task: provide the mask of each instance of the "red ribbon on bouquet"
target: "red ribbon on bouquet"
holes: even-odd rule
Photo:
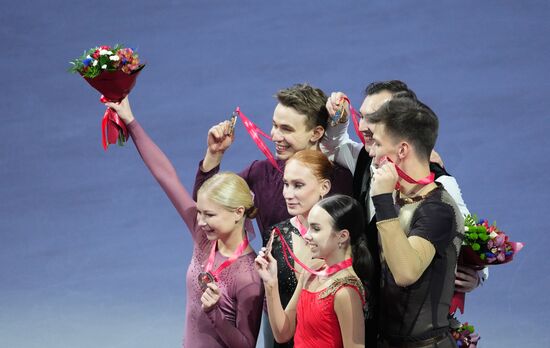
[[[235,108],[235,113],[237,113],[241,120],[245,128],[252,139],[260,150],[266,157],[273,166],[280,172],[282,172],[275,159],[273,155],[262,139],[261,140],[260,135],[271,141],[271,137],[268,135],[257,126],[247,117],[240,111],[240,107]]]
[[[288,259],[287,253],[307,272],[318,276],[322,276],[327,277],[341,270],[348,268],[352,266],[353,262],[352,258],[346,259],[336,264],[330,266],[320,271],[313,270],[306,265],[299,259],[295,255],[290,247],[287,243],[279,229],[276,226],[271,233],[277,233],[281,242],[285,261],[291,270],[292,269],[295,273],[299,273],[291,264]]]
[[[114,71],[104,71],[94,78],[83,77],[92,87],[102,94],[100,100],[102,103],[109,102],[119,102],[131,92],[141,71],[145,66],[143,63],[138,69],[128,74],[120,70]],[[105,151],[109,144],[114,144],[118,142],[121,145],[128,140],[128,132],[124,123],[113,109],[107,108],[102,119],[102,145]]]
[[[114,144],[118,142],[120,146],[121,145],[128,140],[128,132],[125,124],[120,118],[118,114],[112,108],[107,108],[104,114],[102,121],[102,145],[105,151],[108,148],[108,144]],[[102,95],[100,99],[102,103],[110,102],[111,100],[107,99]]]

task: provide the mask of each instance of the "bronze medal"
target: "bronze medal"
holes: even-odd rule
[[[209,272],[201,272],[198,277],[199,286],[203,292],[207,289],[207,284],[214,282],[215,282],[215,279],[213,275]]]
[[[273,229],[271,233],[270,237],[267,243],[266,244],[266,248],[265,253],[266,255],[270,253],[272,249],[272,245],[274,240],[275,234],[275,229]]]
[[[231,117],[229,121],[230,123],[229,135],[233,135],[234,130],[236,125],[237,119],[237,113],[234,112]]]

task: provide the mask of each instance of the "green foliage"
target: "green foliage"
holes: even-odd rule
[[[110,60],[109,56],[116,55],[120,49],[124,49],[123,45],[117,44],[113,47],[103,46],[92,48],[86,51],[78,58],[70,61],[71,66],[67,71],[74,73],[78,73],[87,78],[95,78],[103,71],[117,71],[121,65],[119,61]],[[112,55],[99,55],[98,52],[102,49],[104,49],[112,52]],[[137,58],[137,54],[135,54],[136,60]],[[105,66],[105,68],[101,67]]]

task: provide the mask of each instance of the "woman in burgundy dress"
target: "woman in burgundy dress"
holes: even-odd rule
[[[134,118],[127,97],[120,104],[106,103],[106,105],[114,109],[125,123],[138,151],[146,165],[167,195],[189,229],[194,242],[192,259],[187,272],[186,283],[186,312],[184,346],[193,348],[202,347],[208,348],[219,347],[255,347],[260,325],[264,290],[259,277],[254,268],[255,251],[249,246],[245,226],[245,219],[254,217],[256,211],[250,190],[244,179],[233,173],[221,173],[217,174],[204,183],[199,191],[196,204],[181,183],[172,164],[166,156],[149,137]]]
[[[309,226],[304,238],[310,249],[313,258],[324,259],[324,265],[316,270],[303,270],[292,298],[285,309],[281,303],[279,293],[277,263],[269,251],[263,248],[256,259],[256,267],[265,287],[269,318],[275,339],[279,342],[285,342],[293,336],[295,347],[364,347],[364,322],[365,294],[363,283],[368,275],[366,271],[369,267],[370,258],[363,232],[364,226],[361,206],[352,198],[341,194],[321,200],[311,209],[307,218]]]

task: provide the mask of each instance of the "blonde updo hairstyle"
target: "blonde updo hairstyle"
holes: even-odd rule
[[[242,206],[245,210],[243,217],[253,219],[257,214],[257,209],[254,205],[254,197],[248,185],[244,179],[235,173],[227,172],[222,172],[216,174],[207,180],[200,188],[197,195],[204,194],[211,200],[222,206],[229,211],[233,211]]]

